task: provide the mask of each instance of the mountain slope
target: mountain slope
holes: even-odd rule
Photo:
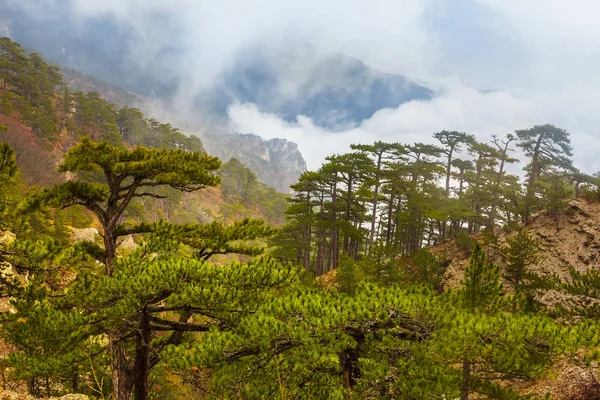
[[[434,94],[431,90],[404,76],[376,71],[360,61],[344,55],[333,53],[299,41],[276,39],[274,44],[249,46],[234,56],[228,67],[213,76],[208,84],[196,88],[189,82],[204,73],[186,66],[190,50],[180,46],[182,33],[168,14],[146,16],[146,23],[161,27],[159,34],[151,38],[140,35],[132,25],[110,16],[87,18],[77,14],[73,0],[59,0],[49,3],[33,0],[4,2],[0,4],[0,13],[8,16],[1,28],[17,40],[63,66],[89,74],[121,87],[139,98],[152,98],[162,109],[160,115],[168,114],[174,124],[187,126],[192,131],[227,131],[228,107],[238,103],[255,103],[261,112],[276,114],[287,121],[294,122],[300,114],[311,118],[316,125],[335,130],[353,126],[370,117],[379,109],[396,107],[408,101],[430,99]],[[264,157],[265,152],[271,145],[253,138],[250,144],[247,136],[218,133],[202,137],[213,153],[225,159],[234,155],[248,165],[262,181],[281,191],[287,191],[305,169],[296,148],[282,157]],[[151,111],[153,107],[138,103],[130,96],[108,88],[112,100]],[[88,89],[98,86],[85,82],[77,74],[69,73],[72,87]],[[278,158],[286,160],[284,164],[271,161]],[[207,119],[213,122],[211,127],[206,126]],[[182,104],[190,108],[182,111]]]
[[[396,107],[407,101],[429,99],[434,95],[432,91],[401,75],[387,74],[374,70],[358,60],[344,55],[328,52],[306,43],[284,41],[276,45],[252,47],[239,54],[232,67],[225,71],[221,79],[206,93],[199,94],[196,103],[202,109],[208,109],[214,114],[226,116],[228,106],[236,102],[256,104],[261,111],[277,114],[287,121],[295,121],[298,115],[308,116],[318,125],[330,128],[358,123],[369,118],[377,111],[383,108]]]
[[[306,164],[296,144],[283,139],[264,140],[257,135],[248,134],[242,135],[224,133],[205,136],[204,142],[208,152],[215,155],[224,160],[235,158],[239,159],[242,163],[255,173],[259,180],[267,183],[272,187],[281,192],[286,193],[290,192],[290,185],[295,183],[302,172],[306,171]]]
[[[538,261],[530,266],[530,271],[543,276],[556,275],[564,280],[568,279],[570,268],[583,272],[593,267],[600,265],[600,203],[580,199],[570,201],[566,212],[556,221],[544,211],[535,216],[525,229],[532,237],[539,240],[540,250],[543,255]],[[436,254],[442,255],[450,261],[445,276],[445,288],[455,288],[460,286],[464,276],[464,271],[469,262],[470,250],[461,245],[459,240],[454,239],[445,244],[433,249]],[[505,245],[507,239],[516,233],[506,234],[499,228],[496,233],[498,237],[498,244],[487,248],[492,261],[502,267],[506,266],[504,260],[498,249]],[[473,239],[482,240],[481,235],[476,235]]]

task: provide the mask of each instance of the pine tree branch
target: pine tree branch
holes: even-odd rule
[[[155,325],[151,325],[151,330],[160,331],[183,331],[204,332],[209,331],[213,325],[204,325],[173,321],[166,320],[152,315],[149,319]]]
[[[143,192],[141,193],[137,193],[132,196],[133,197],[150,197],[160,199],[166,199],[167,197],[168,196],[154,194],[152,193],[147,192]]]

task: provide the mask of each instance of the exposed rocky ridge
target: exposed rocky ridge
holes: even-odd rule
[[[234,134],[223,133],[216,135],[209,135],[202,139],[209,154],[216,155],[225,162],[235,157],[256,174],[259,180],[273,187],[280,192],[289,193],[291,184],[295,183],[300,175],[306,170],[306,163],[296,144],[285,139],[276,138],[269,140],[264,140],[260,136],[252,134]]]
[[[530,271],[543,276],[554,275],[565,281],[569,279],[569,270],[573,269],[584,272],[592,268],[600,268],[600,203],[577,199],[569,202],[564,214],[556,222],[547,212],[542,212],[535,216],[525,229],[532,237],[539,239],[540,249],[540,261],[528,267]],[[524,381],[514,387],[520,392],[542,397],[549,393],[552,399],[600,399],[600,384],[594,371],[577,364],[566,358],[557,363],[543,378],[535,381]],[[432,249],[433,253],[450,261],[445,276],[444,288],[453,289],[460,287],[464,278],[464,273],[470,258],[470,252],[460,247],[454,239]],[[491,261],[503,268],[505,264],[499,250],[514,233],[507,233],[498,228],[498,246],[486,248]],[[547,291],[540,300],[549,304],[564,300],[564,295],[554,291]],[[482,235],[475,235],[473,239],[482,241]],[[512,290],[508,282],[504,282],[506,289]]]
[[[532,219],[525,229],[533,237],[539,239],[541,255],[540,260],[535,264],[529,267],[532,272],[542,275],[556,275],[564,280],[568,279],[570,267],[582,272],[594,267],[600,267],[600,203],[578,199],[570,201],[564,214],[556,221],[545,212],[541,212]],[[433,252],[450,260],[445,277],[445,288],[455,288],[460,286],[464,276],[464,271],[469,262],[470,252],[460,248],[455,239],[433,249]],[[496,233],[498,237],[498,245],[487,248],[491,261],[497,264],[502,268],[505,264],[499,250],[514,233],[506,234],[499,228]],[[475,235],[473,239],[482,240],[481,235]]]

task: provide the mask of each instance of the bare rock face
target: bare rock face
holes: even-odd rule
[[[80,229],[76,228],[71,228],[71,238],[75,244],[76,243],[86,241],[95,242],[96,237],[100,234],[96,228],[84,228]]]
[[[5,232],[0,231],[0,244],[4,244],[5,245],[9,244],[15,240],[16,239],[16,235],[13,233],[9,231],[3,231]]]
[[[119,239],[117,244],[118,246],[118,250],[125,253],[126,254],[130,253],[136,250],[138,246],[135,242],[133,236],[134,235],[127,235],[127,236],[120,238]]]
[[[306,163],[296,144],[285,139],[272,139],[267,141],[256,135],[250,134],[232,134],[224,132],[204,137],[203,141],[208,153],[218,156],[225,162],[229,161],[232,157],[238,159],[256,175],[258,179],[279,191],[286,193],[290,192],[290,185],[295,183],[300,175],[306,171]]]
[[[600,203],[593,203],[582,200],[571,200],[564,215],[560,216],[558,223],[545,212],[538,213],[525,228],[532,236],[540,240],[541,256],[538,263],[530,267],[532,271],[541,275],[555,275],[564,280],[569,279],[569,270],[572,268],[581,272],[600,267]],[[445,278],[445,286],[449,288],[455,288],[460,286],[464,276],[464,271],[468,263],[470,255],[460,251],[453,240],[432,250],[437,254],[446,254],[451,263],[447,270]],[[502,268],[505,264],[497,249],[489,249],[490,259]],[[499,247],[504,247],[507,238],[514,233],[507,235],[498,230]],[[476,240],[482,238],[475,236]]]

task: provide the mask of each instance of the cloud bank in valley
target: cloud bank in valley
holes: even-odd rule
[[[494,134],[503,134],[537,124],[552,123],[571,131],[577,166],[589,173],[600,170],[600,114],[596,110],[600,95],[600,79],[596,69],[600,62],[600,26],[594,18],[600,11],[600,3],[593,0],[537,0],[525,1],[489,0],[409,0],[405,1],[317,0],[232,0],[210,1],[180,0],[62,0],[70,2],[73,12],[84,18],[111,16],[133,27],[136,33],[135,45],[131,49],[132,58],[141,64],[151,64],[169,44],[175,41],[183,54],[164,71],[183,78],[177,105],[185,113],[192,113],[191,100],[198,91],[213,84],[241,53],[255,45],[280,46],[289,38],[314,44],[325,53],[338,52],[355,58],[380,71],[406,75],[437,91],[438,95],[430,101],[413,101],[392,109],[383,109],[360,123],[329,130],[316,125],[307,116],[298,116],[296,122],[286,122],[280,116],[266,113],[252,104],[235,104],[230,107],[227,125],[231,131],[258,134],[266,138],[283,137],[297,142],[310,168],[317,168],[326,155],[347,151],[350,143],[379,141],[430,141],[433,132],[443,129],[463,130],[484,139]],[[291,97],[302,74],[290,74],[280,90]],[[33,12],[53,4],[44,0],[21,0],[30,4]],[[274,60],[278,66],[287,60]]]

